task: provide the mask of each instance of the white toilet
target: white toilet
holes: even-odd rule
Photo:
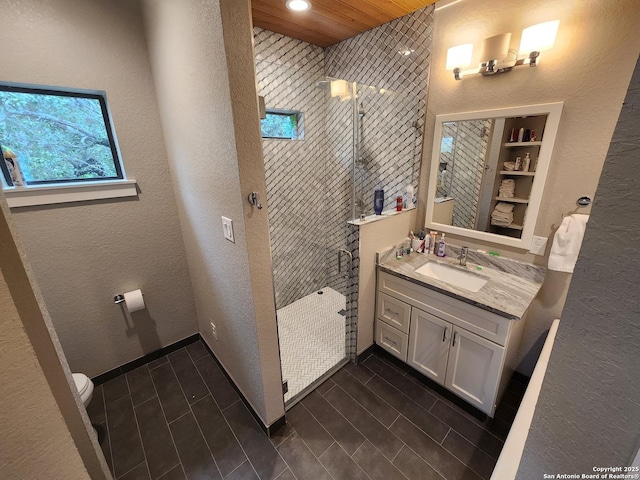
[[[85,407],[86,408],[89,404],[92,398],[94,390],[94,385],[92,381],[85,375],[81,373],[73,373],[72,375],[77,389]]]

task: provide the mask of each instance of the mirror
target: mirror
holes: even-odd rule
[[[491,242],[526,249],[530,248],[563,104],[545,104],[436,116],[436,122],[427,200],[426,226],[431,229]]]

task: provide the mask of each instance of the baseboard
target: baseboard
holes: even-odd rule
[[[512,375],[512,379],[526,386],[529,382],[531,377],[517,371],[514,371]]]
[[[246,398],[241,390],[239,389],[222,364],[204,339],[198,334],[202,341],[205,347],[216,362],[227,379],[233,387],[240,398],[263,431],[270,437],[271,437],[281,428],[286,424],[286,415],[284,415],[270,425],[266,425],[250,403]]]
[[[358,364],[363,361],[373,353],[376,348],[376,344],[374,343],[367,348],[361,353],[356,356],[356,364]]]
[[[144,365],[197,341],[201,338],[199,333],[197,333],[192,335],[160,349],[120,366],[92,378],[92,382],[97,386]]]
[[[143,356],[137,359],[115,368],[92,378],[94,385],[97,386],[144,365],[197,341],[201,340],[207,350],[216,362],[243,402],[264,432],[270,437],[286,424],[286,416],[284,415],[269,426],[265,425],[263,421],[227,372],[219,360],[199,333],[197,333],[179,341]]]

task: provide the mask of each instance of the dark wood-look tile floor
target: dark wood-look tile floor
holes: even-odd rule
[[[414,371],[381,353],[372,353],[357,366],[348,364],[287,412],[288,424],[271,439],[267,438],[202,343],[197,342],[97,387],[88,412],[100,435],[101,445],[114,478],[129,480],[198,480],[202,479],[257,480],[329,480],[422,479],[470,480],[489,479],[526,386],[514,380],[494,419],[481,420],[422,381]]]

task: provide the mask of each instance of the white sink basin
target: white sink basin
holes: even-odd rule
[[[416,273],[430,277],[434,279],[442,281],[456,287],[464,289],[471,292],[477,292],[487,283],[488,279],[475,275],[472,273],[443,264],[434,262],[429,262],[415,270]]]

